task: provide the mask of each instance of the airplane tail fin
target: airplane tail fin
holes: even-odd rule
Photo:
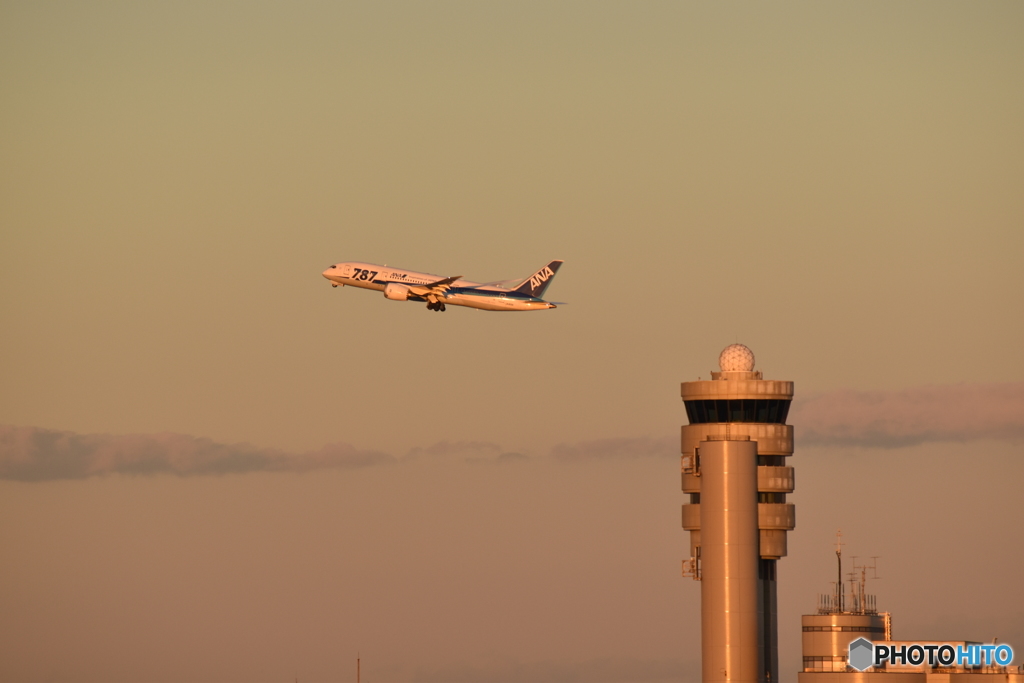
[[[537,298],[542,298],[551,281],[563,262],[560,260],[554,260],[527,279],[519,286],[514,291],[528,295]]]

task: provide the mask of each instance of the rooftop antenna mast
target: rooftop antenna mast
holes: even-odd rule
[[[845,590],[842,575],[841,547],[846,544],[842,542],[842,534],[841,530],[837,530],[836,551],[838,569],[836,587],[836,606],[838,612],[844,612],[844,598]]]
[[[866,582],[868,578],[875,579],[882,578],[877,575],[877,560],[880,556],[871,556],[871,564],[858,565],[855,556],[853,564],[855,572],[859,571],[859,580],[857,583],[857,593],[855,599],[858,602],[857,609],[860,613],[875,613],[874,596],[866,594]],[[867,577],[866,572],[870,569],[874,575]]]

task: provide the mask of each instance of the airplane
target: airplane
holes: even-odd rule
[[[519,311],[542,310],[556,308],[556,304],[541,299],[563,261],[555,259],[522,282],[509,280],[486,283],[478,283],[462,280],[462,276],[444,277],[361,262],[346,262],[334,264],[321,274],[335,287],[348,285],[382,292],[388,300],[425,302],[428,310],[445,312],[447,304],[456,305],[491,311]],[[503,285],[510,282],[519,284],[507,287]]]

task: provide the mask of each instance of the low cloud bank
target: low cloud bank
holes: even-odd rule
[[[199,476],[261,472],[301,472],[329,469],[350,469],[423,460],[442,460],[471,463],[513,463],[533,460],[522,453],[506,451],[497,443],[477,441],[442,441],[429,446],[411,448],[401,459],[376,450],[360,450],[346,443],[330,444],[316,451],[296,454],[244,444],[221,444],[205,438],[179,434],[134,434],[130,435],[84,434],[40,428],[0,425],[0,479],[30,482],[83,479],[110,474]],[[552,458],[569,462],[613,458],[676,455],[679,440],[674,437],[654,438],[640,437],[603,439],[557,444],[547,454]]]
[[[798,445],[845,445],[869,447],[895,448],[931,442],[990,439],[1013,440],[1024,439],[1024,382],[1013,383],[969,384],[918,387],[893,391],[856,391],[844,390],[818,394],[795,400],[788,422],[795,425]]]
[[[318,450],[299,454],[241,444],[220,444],[206,438],[177,434],[127,435],[83,434],[39,428],[0,425],[0,479],[22,481],[74,480],[109,474],[168,474],[190,476],[256,472],[302,472],[326,469],[351,469],[430,458],[452,457],[468,462],[515,462],[532,460],[517,452],[505,452],[498,444],[478,441],[440,442],[430,446],[413,448],[401,459],[377,450],[360,450],[346,443],[329,444]],[[843,390],[797,398],[788,421],[796,426],[798,445],[827,445],[896,448],[929,442],[978,440],[983,439],[1024,440],[1024,382],[1012,383],[929,386],[893,391],[862,392]],[[565,462],[586,462],[598,459],[679,456],[678,436],[657,437],[622,437],[559,443],[551,448],[547,456]]]
[[[678,435],[665,437],[634,437],[608,438],[556,444],[550,451],[550,455],[558,460],[573,461],[614,458],[629,458],[653,456],[679,456],[680,443]]]
[[[409,450],[404,459],[408,460],[427,459],[435,459],[445,457],[455,457],[467,460],[490,459],[502,453],[502,448],[497,444],[491,442],[473,441],[442,441],[426,447],[415,447]]]
[[[273,449],[258,448],[248,444],[221,444],[208,439],[178,434],[128,435],[82,434],[31,427],[0,426],[0,479],[27,481],[82,479],[103,474],[171,474],[189,476],[267,471],[304,471],[333,468],[358,468],[396,461],[391,455],[375,451],[361,451],[348,444],[330,444],[319,450],[296,455]]]

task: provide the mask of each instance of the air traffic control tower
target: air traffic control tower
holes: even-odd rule
[[[795,507],[785,499],[794,488],[794,471],[785,461],[793,452],[793,427],[786,424],[794,386],[792,381],[763,380],[762,373],[754,370],[754,355],[748,347],[735,343],[722,351],[719,360],[721,372],[711,372],[711,380],[682,382],[681,393],[689,423],[682,427],[682,488],[690,503],[682,505],[682,525],[690,534],[690,559],[683,563],[684,574],[701,582],[702,683],[774,683],[778,682],[776,586],[776,563],[787,554],[787,532],[795,527]]]

